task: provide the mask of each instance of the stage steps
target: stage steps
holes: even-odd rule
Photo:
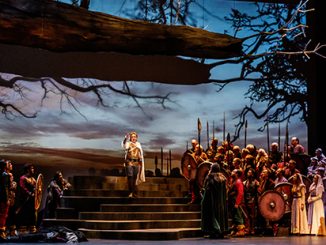
[[[76,176],[69,180],[73,185],[73,189],[66,192],[63,198],[63,206],[57,210],[56,219],[43,219],[44,226],[63,225],[69,228],[82,231],[88,238],[109,239],[144,240],[177,240],[182,238],[197,237],[202,236],[200,228],[201,217],[199,204],[187,204],[191,200],[187,197],[188,191],[188,183],[184,178],[160,177],[147,177],[145,182],[138,186],[138,198],[128,198],[127,183],[126,177],[120,176]]]

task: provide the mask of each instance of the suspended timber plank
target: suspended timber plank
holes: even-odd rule
[[[26,77],[33,77],[37,78],[44,77],[87,78],[91,78],[108,81],[148,81],[171,84],[193,84],[208,83],[211,74],[209,65],[203,64],[190,59],[184,59],[180,57],[161,55],[135,55],[112,52],[61,52],[61,53],[35,48],[12,45],[0,44],[0,72],[14,74]]]
[[[131,54],[152,55],[161,54],[159,55],[183,56],[219,59],[233,57],[241,55],[242,45],[242,40],[223,34],[209,32],[201,29],[187,26],[172,26],[149,23],[149,22],[125,19],[102,13],[89,11],[83,8],[76,7],[72,5],[49,0],[0,0],[0,43],[19,45],[45,49],[50,51],[61,52],[80,51],[85,52],[97,52],[101,51],[110,52],[118,52]]]

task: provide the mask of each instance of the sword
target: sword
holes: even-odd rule
[[[240,204],[239,206],[238,206],[241,211],[246,219],[248,219],[248,216]]]

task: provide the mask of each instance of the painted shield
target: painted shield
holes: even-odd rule
[[[200,163],[198,167],[197,168],[196,178],[196,182],[200,190],[202,189],[204,182],[205,179],[208,174],[209,171],[211,167],[212,163],[207,161],[203,161],[205,162]]]
[[[187,152],[186,151],[183,155],[181,162],[181,167],[182,175],[188,180],[192,179],[191,178],[191,173],[192,169],[196,169],[197,167],[196,161],[192,155],[191,153]]]
[[[268,190],[263,193],[263,194],[259,199],[258,204],[259,210],[261,214],[266,220],[271,221],[276,221],[280,220],[283,216],[285,212],[286,206],[286,204],[283,197],[280,192],[272,190]]]
[[[35,192],[35,210],[38,210],[40,208],[42,199],[43,189],[43,175],[41,174],[39,174],[36,181]]]
[[[287,182],[283,182],[281,183],[277,183],[279,184],[275,185],[274,190],[280,192],[284,199],[286,206],[285,212],[287,213],[291,212],[292,198],[292,194],[291,190],[293,185],[291,183]]]

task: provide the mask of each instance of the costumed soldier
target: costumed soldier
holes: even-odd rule
[[[300,170],[296,168],[296,161],[292,159],[291,159],[285,167],[284,170],[284,177],[288,179],[295,174],[300,173]]]
[[[36,180],[34,177],[35,170],[34,165],[30,164],[24,164],[24,174],[20,177],[19,182],[19,196],[18,201],[19,199],[18,207],[16,211],[17,217],[17,223],[19,234],[23,234],[27,232],[35,233],[37,231],[36,226],[37,219],[36,215],[35,202],[35,196]]]
[[[55,213],[57,209],[57,208],[61,206],[61,200],[63,196],[65,190],[69,190],[72,186],[67,180],[63,178],[63,175],[61,171],[57,171],[54,176],[47,188],[48,196],[47,194],[46,203],[46,217],[51,218],[55,218]]]
[[[189,182],[189,186],[191,194],[191,200],[189,204],[199,204],[201,200],[201,197],[200,188],[196,180],[197,170],[198,166],[203,162],[208,160],[208,158],[201,145],[197,144],[195,148],[195,152],[192,155],[195,161],[195,165],[197,166],[192,166],[191,173],[191,177]]]
[[[290,149],[288,149],[289,157],[296,162],[296,167],[300,172],[300,174],[305,175],[307,175],[307,168],[310,163],[310,156],[305,153],[305,148],[299,143],[299,139],[296,137],[292,137],[291,142],[291,146],[287,147]]]
[[[248,215],[247,219],[245,219],[246,226],[248,230],[247,232],[251,235],[255,235],[255,230],[257,214],[257,210],[258,200],[257,196],[258,192],[259,182],[256,178],[254,169],[250,168],[249,168],[246,173],[246,180],[243,182],[244,186],[244,197],[245,207]]]
[[[182,173],[186,178],[189,182],[189,186],[188,191],[189,191],[187,197],[190,197],[191,195],[191,178],[195,179],[195,173],[197,166],[196,162],[194,158],[194,154],[196,146],[198,143],[199,142],[195,139],[192,139],[191,142],[191,148],[189,149],[187,144],[187,149],[183,154],[182,158],[181,159],[181,169]]]
[[[145,175],[144,162],[143,151],[141,145],[138,141],[138,136],[136,132],[131,132],[126,134],[124,139],[122,143],[122,146],[125,151],[125,160],[124,164],[126,172],[128,184],[129,196],[127,197],[133,198],[137,197],[137,187],[140,183],[145,182]]]
[[[9,206],[9,197],[10,181],[10,177],[6,170],[6,166],[7,164],[4,160],[0,160],[0,241],[2,240],[6,240],[7,236],[6,235],[6,221],[8,216]]]
[[[268,154],[269,163],[274,169],[275,167],[273,166],[277,166],[282,160],[282,157],[283,153],[279,150],[279,146],[278,143],[274,142],[273,142],[270,147],[270,150]]]
[[[10,178],[9,197],[9,208],[7,220],[6,225],[7,223],[7,228],[9,228],[9,233],[10,237],[15,236],[17,235],[16,224],[16,212],[15,214],[16,208],[15,201],[16,197],[17,183],[14,179],[14,177],[12,173],[12,168],[13,168],[12,164],[10,160],[7,160],[6,163],[7,163],[7,167],[6,171],[8,174]]]
[[[187,149],[186,153],[190,153],[191,154],[195,152],[195,149],[198,143],[199,142],[195,139],[192,139],[191,142],[191,148],[189,149]]]
[[[259,179],[259,185],[257,189],[258,199],[263,195],[265,191],[272,190],[274,189],[274,183],[270,176],[270,172],[268,169],[264,169],[260,174]],[[266,231],[267,223],[266,219],[264,218],[258,208],[257,213],[257,221],[256,219],[257,225],[257,229],[256,231],[262,235],[264,235]]]
[[[211,144],[206,151],[206,154],[210,162],[215,163],[213,162],[217,162],[216,161],[215,157],[217,153],[218,143],[218,139],[214,138],[213,138],[211,142]]]
[[[241,180],[242,175],[242,171],[238,169],[234,169],[231,174],[231,181],[232,181],[229,192],[229,199],[228,199],[230,207],[230,211],[232,215],[232,221],[233,225],[231,228],[231,235],[234,236],[238,237],[245,236],[244,214],[245,215],[243,207],[244,205],[244,186],[242,181]]]

